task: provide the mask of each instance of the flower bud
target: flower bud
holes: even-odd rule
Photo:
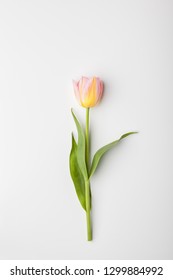
[[[90,78],[84,77],[83,77],[78,81],[73,81],[73,83],[75,95],[80,105],[86,108],[88,108],[93,107],[99,103],[102,97],[103,93],[103,83],[99,78],[95,77]]]

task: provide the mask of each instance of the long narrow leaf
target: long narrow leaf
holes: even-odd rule
[[[72,114],[77,128],[78,134],[78,141],[77,156],[78,164],[80,167],[80,168],[85,180],[89,179],[88,178],[88,174],[86,165],[85,156],[85,136],[82,128],[74,113],[73,112],[72,110]]]
[[[85,193],[85,183],[83,175],[78,164],[77,155],[77,148],[78,148],[74,138],[72,134],[72,146],[70,154],[70,159],[69,163],[70,167],[70,173],[75,187],[76,193],[81,204],[84,209],[85,210],[86,210]]]
[[[128,136],[132,134],[138,133],[136,132],[129,132],[127,133],[122,135],[118,140],[111,142],[111,143],[104,146],[97,151],[94,156],[91,167],[90,172],[90,178],[93,175],[100,161],[100,160],[104,154],[112,148],[117,144],[118,144],[119,141]]]

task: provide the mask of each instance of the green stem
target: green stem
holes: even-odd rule
[[[89,163],[90,159],[90,146],[89,131],[89,108],[86,108],[86,159],[87,169],[89,173],[89,167],[90,161]]]
[[[90,181],[88,180],[86,181],[85,182],[85,189],[86,207],[86,211],[87,229],[87,235],[88,241],[90,241],[92,240],[92,236],[91,219],[91,213],[90,215],[91,207],[91,198]],[[86,142],[86,161],[88,173],[89,173],[90,163],[90,149],[89,132],[89,108],[86,108]]]
[[[90,199],[90,183],[91,182],[87,181],[85,183],[85,187],[86,203],[86,213],[87,229],[87,237],[88,241],[91,241],[92,239],[92,233],[91,222],[90,207],[91,209],[90,204],[91,206]]]

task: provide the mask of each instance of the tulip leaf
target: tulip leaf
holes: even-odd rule
[[[78,133],[78,137],[77,154],[77,158],[78,164],[83,175],[85,181],[86,180],[88,179],[88,174],[86,165],[85,156],[85,135],[83,130],[79,122],[73,112],[72,110],[72,113],[76,126]]]
[[[77,155],[77,151],[78,147],[75,140],[73,134],[72,136],[72,146],[70,154],[70,159],[69,163],[70,167],[70,173],[75,187],[76,193],[81,204],[84,209],[85,210],[86,210],[85,195],[85,183],[83,175],[78,164]]]
[[[129,132],[127,133],[122,135],[118,140],[114,141],[109,144],[106,145],[101,148],[96,152],[92,161],[92,163],[90,171],[90,176],[88,177],[91,177],[94,173],[95,172],[98,165],[100,161],[100,160],[104,154],[112,148],[117,144],[124,138],[132,134],[138,133],[136,132]]]

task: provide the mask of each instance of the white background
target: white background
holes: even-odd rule
[[[173,130],[172,125],[173,83],[172,79],[173,69],[173,2],[169,0],[61,0],[0,1],[0,259],[173,259],[173,226],[172,222],[173,214],[172,198],[173,192],[173,177],[172,173],[173,157]],[[92,154],[101,146],[117,138],[126,131],[139,130],[140,134],[130,136],[105,157],[92,181],[94,241],[87,243],[86,236],[85,214],[77,199],[69,173],[68,160],[71,144],[71,130],[76,131],[69,108],[73,107],[80,120],[84,122],[85,111],[77,103],[73,95],[72,79],[78,79],[81,75],[101,77],[105,85],[104,97],[100,105],[91,110]]]

